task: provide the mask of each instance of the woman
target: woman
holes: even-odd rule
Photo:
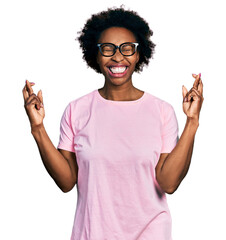
[[[174,110],[170,104],[146,92],[135,88],[132,83],[132,75],[134,71],[141,72],[144,65],[148,65],[155,46],[149,39],[152,33],[147,23],[133,11],[127,11],[121,8],[104,11],[92,16],[85,25],[78,39],[83,50],[84,58],[89,66],[99,73],[104,74],[105,82],[103,88],[95,90],[69,103],[62,116],[60,141],[57,150],[53,145],[46,132],[43,124],[44,110],[42,93],[34,94],[32,88],[34,84],[27,81],[23,91],[25,106],[31,125],[31,131],[37,143],[44,164],[47,170],[56,183],[63,192],[69,192],[77,182],[78,196],[76,214],[71,239],[76,240],[142,240],[146,239],[171,240],[171,218],[166,199],[165,193],[172,194],[176,190],[188,171],[191,159],[195,135],[199,124],[199,115],[203,100],[203,86],[200,75],[192,74],[195,79],[193,88],[189,91],[183,86],[183,110],[187,117],[183,133],[178,141],[178,127]]]

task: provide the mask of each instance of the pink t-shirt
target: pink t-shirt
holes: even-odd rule
[[[77,188],[78,198],[71,240],[171,240],[171,218],[165,194],[156,181],[155,168],[161,153],[170,153],[178,141],[178,124],[173,107],[168,103],[146,92],[138,100],[130,101],[118,101],[108,100],[102,97],[97,89],[69,103],[65,110],[61,120],[60,137],[58,148],[73,152],[75,152],[79,169],[78,173]]]

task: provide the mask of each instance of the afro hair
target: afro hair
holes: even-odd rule
[[[129,30],[133,33],[139,44],[138,49],[140,58],[135,67],[135,72],[142,72],[144,65],[149,65],[149,59],[153,56],[155,45],[149,38],[153,35],[153,31],[149,27],[148,23],[135,12],[130,10],[126,10],[122,7],[118,8],[110,8],[106,11],[103,11],[99,13],[92,15],[90,19],[88,19],[84,27],[79,33],[80,35],[77,39],[79,42],[82,49],[83,55],[83,59],[85,60],[89,67],[93,68],[97,73],[101,73],[100,68],[96,60],[98,52],[97,44],[101,34],[103,31],[111,27],[121,27],[125,28]]]

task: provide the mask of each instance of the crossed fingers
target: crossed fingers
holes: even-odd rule
[[[195,79],[193,86],[190,90],[190,91],[187,92],[183,100],[183,102],[189,102],[195,100],[199,100],[203,101],[204,100],[203,95],[203,84],[201,78],[201,74],[197,75],[196,74],[192,74]]]
[[[41,92],[39,91],[37,95],[33,92],[32,86],[36,85],[34,84],[36,83],[30,82],[27,80],[26,79],[26,83],[22,91],[23,93],[24,100],[24,104],[25,108],[31,105],[32,104],[34,104],[36,109],[38,110],[42,107],[43,107]]]

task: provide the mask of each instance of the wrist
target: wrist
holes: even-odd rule
[[[31,134],[34,136],[38,134],[42,131],[44,130],[44,126],[42,122],[41,124],[33,126],[31,124]]]
[[[188,126],[194,129],[197,129],[199,126],[199,119],[198,119],[187,117],[186,124]]]

